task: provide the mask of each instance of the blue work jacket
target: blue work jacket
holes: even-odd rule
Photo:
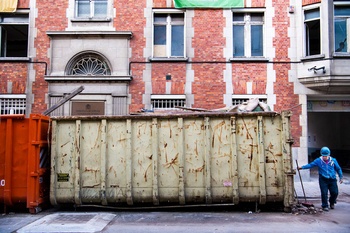
[[[335,158],[329,157],[329,160],[327,164],[322,158],[322,156],[319,157],[312,162],[306,165],[302,166],[302,169],[309,169],[314,167],[318,167],[318,171],[319,175],[325,178],[332,179],[336,179],[336,172],[341,180],[343,178],[343,174],[340,166]]]

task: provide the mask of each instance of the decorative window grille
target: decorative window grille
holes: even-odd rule
[[[109,66],[107,62],[101,55],[89,53],[88,54],[84,53],[86,54],[82,54],[75,58],[69,63],[67,71],[67,75],[86,76],[96,76],[103,75],[101,76],[111,75],[111,71]]]
[[[250,99],[255,98],[259,98],[259,101],[262,102],[267,103],[267,96],[263,95],[233,95],[232,98],[232,104],[233,106],[241,104],[248,101]]]
[[[186,100],[185,95],[152,95],[151,98],[151,102],[153,109],[157,110],[158,109],[163,109],[161,110],[168,109],[174,109],[177,107],[185,107],[186,103]]]
[[[16,114],[25,114],[26,112],[26,100],[25,95],[3,95],[5,96],[0,96],[0,113],[1,115]]]
[[[76,63],[72,70],[72,75],[86,75],[90,76],[99,75],[109,75],[110,73],[109,69],[105,62],[102,61],[97,58],[96,58],[89,56],[90,57],[83,58]]]

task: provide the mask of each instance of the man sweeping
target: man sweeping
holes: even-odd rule
[[[341,184],[343,181],[343,174],[341,168],[338,163],[336,159],[330,156],[331,153],[329,147],[322,147],[320,152],[321,156],[310,163],[306,165],[297,168],[298,170],[305,169],[309,169],[314,167],[318,167],[319,179],[319,184],[321,193],[322,205],[322,209],[328,212],[329,208],[334,209],[334,205],[336,201],[338,194],[338,188],[336,174],[337,173],[339,177],[339,183]],[[330,194],[329,202],[329,206],[328,203],[328,190]]]

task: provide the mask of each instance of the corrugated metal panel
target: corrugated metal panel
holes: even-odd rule
[[[69,117],[53,118],[51,193],[51,203],[55,205],[61,203],[116,205],[126,203],[130,205],[141,203],[148,203],[156,205],[167,203],[189,204],[194,203],[234,203],[255,201],[261,203],[282,201],[287,207],[291,205],[293,197],[293,178],[290,135],[288,114],[264,113],[235,114],[221,113],[203,113],[201,114],[161,115],[98,117]]]
[[[50,116],[64,116],[64,108],[65,107],[61,106],[50,113]],[[56,97],[58,96],[51,96],[50,99],[50,107],[51,107],[60,102],[63,98],[62,96]]]
[[[24,115],[0,115],[0,181],[0,204],[10,207],[19,207],[24,203],[31,213],[35,213],[41,210],[42,206],[47,206],[49,201],[49,190],[50,178],[49,165],[50,159],[48,147],[48,138],[49,118],[45,116],[37,114],[31,114],[29,118],[24,118]]]
[[[115,97],[114,95],[113,100],[113,114],[116,115],[124,115],[128,114],[127,108],[128,109],[127,101],[127,97],[121,96],[123,97]]]

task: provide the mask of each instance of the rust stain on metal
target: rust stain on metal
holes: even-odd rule
[[[144,176],[143,176],[146,183],[148,179],[147,176],[147,172],[149,168],[150,170],[152,163],[149,164],[145,170],[142,165],[142,161],[138,160],[138,164],[139,164],[141,169],[142,169],[144,173]],[[134,175],[135,176],[136,176],[135,172]]]
[[[178,152],[175,157],[176,158],[172,158],[170,162],[166,162],[163,166],[167,168],[169,168],[171,166],[176,165],[176,164],[178,161]]]
[[[152,168],[151,167],[151,164],[150,163],[144,173],[144,178],[146,183],[147,181],[147,173],[148,169]]]
[[[191,170],[191,168],[187,171],[190,173],[194,173],[203,172],[205,165],[200,166],[202,167],[196,168],[194,169],[193,167]]]
[[[60,147],[62,148],[63,147],[69,143],[71,141],[67,141],[67,142],[63,144],[62,143]]]

